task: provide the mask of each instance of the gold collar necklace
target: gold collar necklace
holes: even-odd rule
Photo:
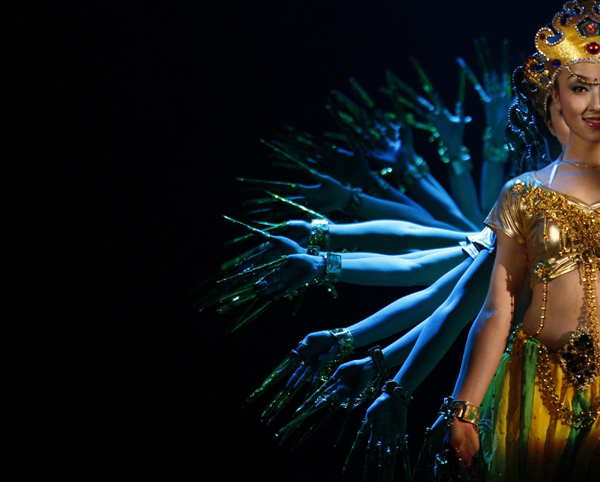
[[[574,161],[564,160],[566,159],[562,158],[561,157],[560,162],[566,163],[572,165],[576,167],[591,169],[595,169],[595,168],[599,167],[599,165],[595,165],[591,166],[583,163],[579,163]]]

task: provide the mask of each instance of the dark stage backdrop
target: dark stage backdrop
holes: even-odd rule
[[[24,328],[24,346],[13,359],[20,384],[13,397],[25,414],[12,446],[17,454],[7,468],[22,476],[41,470],[45,480],[159,480],[360,481],[359,465],[342,477],[341,467],[361,415],[352,421],[346,441],[334,448],[336,431],[326,427],[311,441],[293,453],[273,436],[278,426],[266,426],[258,421],[263,402],[241,409],[245,399],[299,340],[310,331],[353,324],[402,295],[406,291],[341,286],[338,301],[315,290],[294,318],[285,301],[233,336],[222,335],[226,320],[212,313],[198,313],[192,308],[195,285],[218,272],[220,263],[233,253],[222,245],[241,231],[222,219],[223,214],[243,219],[243,196],[236,176],[285,179],[285,173],[272,170],[268,151],[258,140],[271,137],[284,122],[316,134],[334,127],[323,106],[331,89],[349,93],[349,78],[354,77],[385,107],[385,98],[378,93],[388,69],[417,86],[407,58],[417,56],[450,107],[454,103],[458,80],[457,55],[475,64],[473,40],[485,35],[497,53],[502,39],[510,39],[514,65],[533,50],[534,33],[561,5],[543,0],[488,2],[323,1],[302,2],[244,1],[199,2],[176,0],[169,2],[140,1],[63,3],[19,6],[8,21],[10,74],[9,142],[16,149],[6,163],[19,169],[8,183],[10,221],[19,291],[27,296],[10,313],[10,323]],[[463,347],[458,345],[416,394],[409,420],[412,448],[416,450],[444,395],[450,394]],[[474,91],[467,90],[467,111],[474,119],[464,138],[476,158],[480,149],[483,113]],[[441,182],[446,181],[434,157],[428,160]]]

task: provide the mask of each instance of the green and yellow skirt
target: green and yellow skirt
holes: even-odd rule
[[[596,378],[585,391],[578,392],[569,384],[561,366],[551,353],[549,369],[552,383],[544,376],[545,382],[539,374],[540,342],[518,328],[512,335],[509,346],[501,361],[498,371],[485,397],[482,409],[482,420],[489,422],[491,428],[486,431],[484,423],[481,430],[483,455],[488,469],[488,480],[517,482],[524,481],[567,481],[572,482],[597,480],[600,475],[600,421],[595,406],[600,397],[600,376]],[[564,416],[568,408],[568,413],[584,414],[589,413],[594,414],[587,423],[568,423],[569,417]],[[552,385],[553,391],[548,391],[548,385]]]

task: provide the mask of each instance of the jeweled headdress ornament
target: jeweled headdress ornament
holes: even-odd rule
[[[577,62],[600,62],[600,0],[574,0],[564,4],[563,9],[555,15],[551,24],[539,30],[536,35],[535,42],[537,53],[527,59],[523,67],[523,71],[528,85],[523,87],[528,96],[534,103],[539,113],[543,115],[547,115],[547,101],[550,94],[549,88],[562,70]]]

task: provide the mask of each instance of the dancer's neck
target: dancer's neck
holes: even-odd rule
[[[600,142],[589,142],[581,139],[576,141],[571,137],[562,157],[564,160],[591,167],[600,167]]]

